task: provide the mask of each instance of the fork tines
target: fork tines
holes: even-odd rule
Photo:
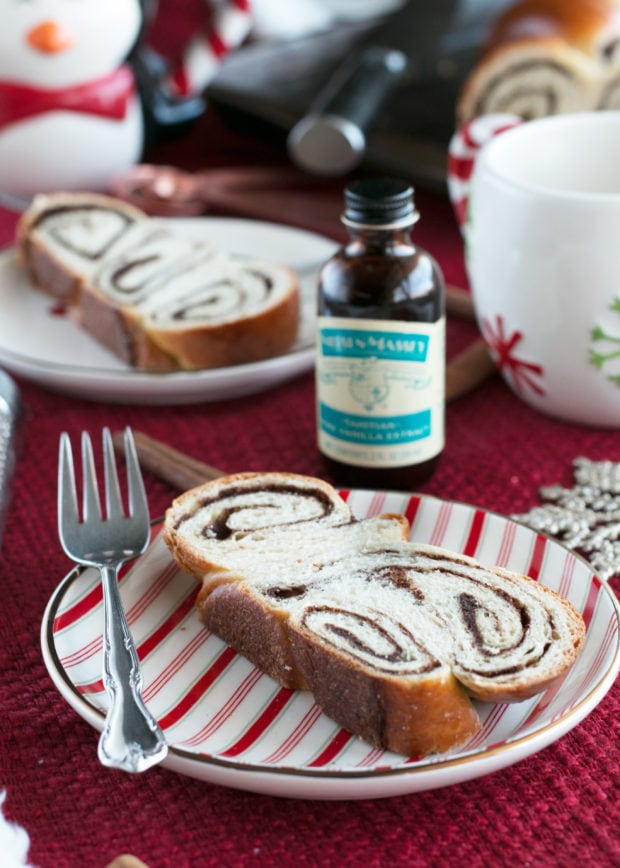
[[[84,430],[81,435],[82,477],[83,494],[82,511],[82,520],[103,518],[93,447],[90,434]],[[128,517],[145,516],[149,514],[144,484],[141,473],[133,436],[130,428],[126,428],[124,434],[125,458],[127,473]],[[109,428],[105,427],[102,432],[106,518],[121,518],[125,513],[114,452],[113,440]],[[76,480],[71,443],[68,433],[63,432],[60,441],[59,480],[59,492],[62,496],[62,500],[59,504],[59,514],[68,509],[75,520],[79,520],[79,513]]]

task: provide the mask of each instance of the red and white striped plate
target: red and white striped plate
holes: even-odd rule
[[[611,589],[594,575],[587,563],[562,545],[504,517],[466,505],[428,497],[356,490],[345,494],[358,517],[401,511],[411,520],[413,539],[474,556],[482,562],[526,573],[562,594],[584,615],[588,636],[582,655],[562,682],[534,698],[517,704],[480,705],[484,725],[480,733],[458,751],[416,760],[376,749],[345,732],[321,713],[308,693],[285,690],[238,655],[199,623],[194,610],[195,582],[174,567],[154,525],[152,547],[121,579],[121,593],[142,663],[146,701],[164,729],[171,748],[166,767],[209,782],[272,795],[324,799],[378,798],[437,788],[484,775],[528,757],[574,728],[605,696],[620,669],[620,607]],[[94,727],[101,730],[107,699],[101,681],[102,601],[97,571],[78,568],[69,573],[55,591],[45,611],[41,635],[44,658],[53,681],[67,702]]]

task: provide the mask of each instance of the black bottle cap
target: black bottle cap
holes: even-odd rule
[[[403,180],[392,178],[372,178],[354,181],[346,187],[344,192],[345,204],[344,222],[359,225],[405,225],[415,222],[418,216],[414,206],[413,189],[409,183]]]

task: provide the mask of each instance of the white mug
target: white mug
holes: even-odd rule
[[[464,234],[466,264],[478,325],[502,376],[515,393],[532,407],[564,421],[591,426],[620,427],[620,111],[604,111],[552,116],[526,122],[509,115],[482,116],[455,134],[449,148],[449,191]]]

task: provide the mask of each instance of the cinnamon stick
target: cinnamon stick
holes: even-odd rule
[[[466,319],[475,320],[475,315],[473,302],[469,292],[460,288],[450,285],[446,285],[445,290],[445,301],[447,313]]]
[[[483,339],[478,338],[462,351],[451,359],[446,366],[446,401],[449,402],[465,395],[472,391],[496,373],[496,368]]]
[[[139,431],[133,431],[134,439],[138,456],[142,469],[150,472],[155,476],[167,482],[173,487],[180,491],[184,491],[210,480],[224,475],[224,471],[220,470],[187,455]],[[116,450],[122,455],[124,451],[123,431],[113,433],[113,442]]]

